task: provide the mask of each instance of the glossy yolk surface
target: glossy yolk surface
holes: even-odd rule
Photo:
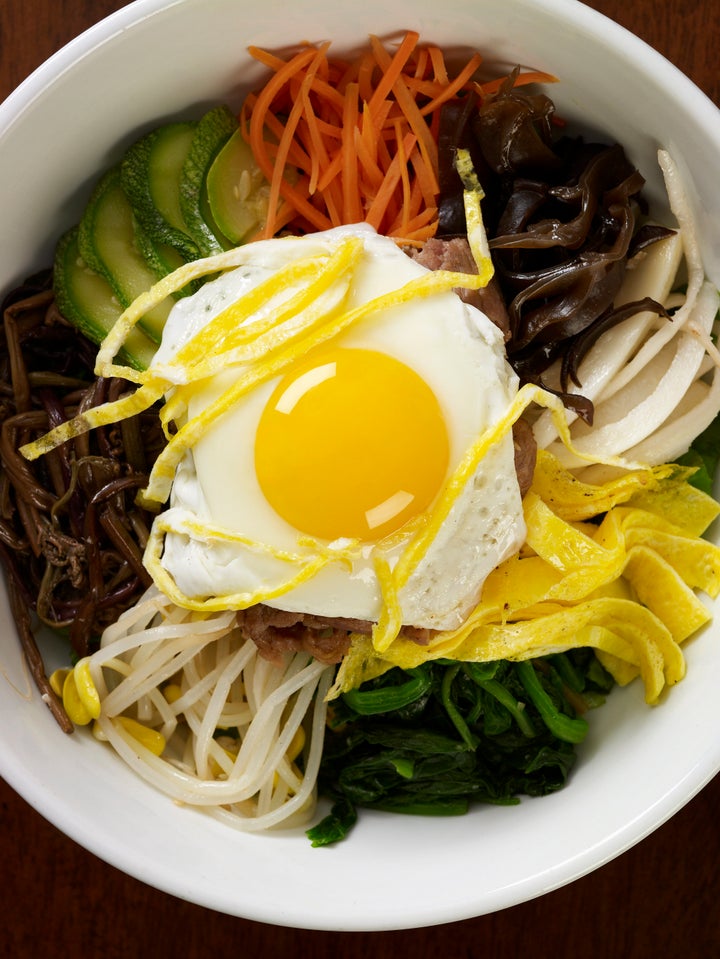
[[[300,531],[322,539],[346,537],[373,541],[393,532],[429,506],[441,488],[448,468],[449,448],[447,428],[435,393],[415,371],[391,356],[373,350],[336,348],[310,354],[279,382],[261,416],[255,439],[255,467],[259,484],[268,502],[284,520]]]

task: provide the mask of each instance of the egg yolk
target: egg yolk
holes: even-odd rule
[[[440,490],[448,469],[449,445],[447,429],[438,400],[428,384],[411,368],[387,354],[368,349],[337,348],[310,353],[279,382],[260,417],[255,440],[255,468],[261,490],[274,510],[297,530],[328,541],[345,536],[363,541],[381,539],[429,507]]]

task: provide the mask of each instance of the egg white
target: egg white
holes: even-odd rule
[[[254,390],[218,420],[186,454],[175,475],[166,525],[177,526],[166,535],[162,564],[186,596],[201,598],[272,589],[288,578],[288,564],[251,546],[188,533],[187,520],[222,527],[272,548],[310,556],[312,549],[298,546],[298,533],[273,510],[262,493],[254,470],[254,440],[258,420],[278,380],[274,379]],[[451,292],[416,298],[358,322],[334,341],[334,345],[378,350],[396,358],[417,372],[435,393],[444,414],[450,445],[450,473],[474,440],[503,414],[517,391],[517,378],[505,360],[502,335],[487,317]],[[492,447],[458,497],[428,551],[400,593],[403,623],[420,627],[450,629],[460,625],[479,598],[482,584],[491,570],[520,547],[525,533],[511,434]],[[399,250],[395,243],[362,224],[311,235],[257,242],[247,265],[230,271],[204,286],[196,295],[179,300],[170,315],[155,362],[163,363],[229,303],[291,261],[321,250],[332,250],[349,235],[362,237],[364,253],[353,277],[347,308],[394,290],[428,271]],[[371,541],[354,550],[351,567],[347,560],[331,563],[290,591],[266,601],[279,609],[377,621],[383,601],[373,562]],[[187,414],[196,416],[231,384],[238,371],[228,369],[193,397]],[[401,541],[385,553],[392,569],[403,549]],[[341,549],[346,543],[322,544]]]

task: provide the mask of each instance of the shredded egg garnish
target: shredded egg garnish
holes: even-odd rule
[[[710,611],[694,591],[698,590],[715,599],[720,593],[720,549],[700,536],[720,512],[717,502],[687,483],[691,471],[673,465],[636,470],[601,485],[584,484],[563,468],[552,454],[540,450],[532,487],[523,501],[528,534],[522,550],[499,565],[485,580],[482,599],[459,629],[438,633],[425,648],[400,638],[382,652],[366,637],[357,636],[340,669],[331,696],[348,690],[396,665],[408,669],[431,659],[446,658],[468,661],[518,660],[535,658],[583,646],[593,647],[608,670],[623,686],[640,674],[648,703],[656,703],[663,689],[681,680],[686,668],[681,643],[710,620]]]
[[[160,416],[168,440],[141,495],[148,504],[170,503],[153,524],[144,560],[158,588],[178,606],[205,613],[243,608],[261,602],[297,612],[374,622],[372,637],[356,636],[336,678],[334,695],[396,664],[408,668],[438,656],[466,660],[523,659],[582,645],[591,646],[622,683],[640,673],[650,702],[685,670],[679,644],[709,617],[695,591],[720,592],[720,550],[699,538],[719,507],[690,486],[672,465],[649,468],[609,456],[602,462],[624,468],[621,477],[596,487],[581,482],[541,449],[532,489],[521,503],[514,463],[512,426],[532,402],[547,408],[567,448],[591,463],[599,460],[574,450],[561,401],[535,385],[521,387],[505,359],[501,334],[486,317],[454,294],[456,287],[479,288],[488,282],[487,258],[477,243],[478,276],[427,270],[363,224],[306,236],[262,241],[183,267],[131,305],[98,352],[97,375],[125,377],[137,389],[118,400],[79,415],[21,450],[29,459],[92,427],[116,421],[162,401]],[[176,302],[151,367],[141,372],[115,364],[115,355],[144,311],[192,279],[218,273],[194,295]],[[426,647],[400,637],[403,624],[437,630]]]

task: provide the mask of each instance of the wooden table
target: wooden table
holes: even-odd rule
[[[678,814],[639,845],[585,878],[530,902],[486,917],[426,929],[383,933],[328,933],[292,930],[229,917],[170,897],[120,873],[60,834],[0,780],[0,955],[22,959],[43,955],[111,959],[131,957],[279,956],[292,954],[316,959],[402,956],[493,957],[580,955],[583,959],[710,958],[720,954],[720,776]],[[720,41],[720,6],[716,0],[589,0],[591,5],[641,36],[690,76],[716,103],[720,103],[720,72],[717,68],[717,48]],[[93,23],[124,5],[124,0],[3,0],[0,4],[0,100],[51,53]]]

